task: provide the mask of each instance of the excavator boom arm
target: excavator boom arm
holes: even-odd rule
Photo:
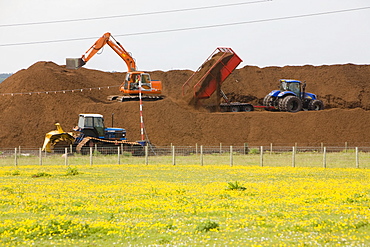
[[[134,59],[133,58],[123,47],[118,41],[116,41],[110,33],[106,33],[96,41],[85,53],[81,58],[83,62],[83,64],[87,63],[95,54],[107,44],[123,59],[126,64],[128,68],[128,72],[135,71],[136,71],[136,64]]]

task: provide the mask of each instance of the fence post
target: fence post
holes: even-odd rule
[[[232,168],[233,164],[233,146],[230,146],[230,165]]]
[[[355,148],[356,158],[356,168],[359,168],[359,154],[358,147]]]
[[[172,164],[173,166],[176,165],[175,158],[175,146],[172,146]]]
[[[260,164],[262,168],[263,166],[263,154],[264,150],[263,152],[263,146],[261,146],[260,149]]]
[[[146,144],[144,150],[145,148],[145,164],[148,165],[148,155],[149,157],[148,148],[148,143]]]
[[[203,145],[201,145],[200,148],[200,161],[202,167],[203,165]]]
[[[198,155],[198,144],[196,142],[196,155]]]
[[[15,163],[14,163],[17,168],[18,164],[17,153],[17,148],[15,148],[15,152],[14,155],[15,159]]]
[[[248,143],[244,143],[244,155],[248,154],[249,150],[248,149]]]
[[[220,143],[220,150],[219,152],[221,155],[222,151],[222,143]]]
[[[347,152],[348,147],[348,143],[346,141],[345,143],[345,152]]]
[[[90,147],[90,166],[92,166],[93,162],[93,149],[94,148]]]
[[[119,166],[121,162],[120,161],[120,157],[121,151],[120,150],[120,146],[118,146],[117,149],[118,160],[118,164]]]
[[[270,156],[272,153],[273,145],[274,144],[270,143]]]
[[[295,162],[296,148],[294,145],[292,148],[292,167],[295,167]]]
[[[326,168],[327,163],[326,165],[327,162],[326,161],[326,147],[323,147],[323,168]]]
[[[325,143],[321,142],[321,154],[323,152],[324,144]]]
[[[94,147],[95,147],[94,151],[97,155],[98,148],[97,150],[97,144],[95,144]]]
[[[42,148],[39,148],[39,165],[42,165]]]
[[[65,148],[65,155],[64,153],[65,157],[65,166],[68,166],[68,148]]]
[[[71,143],[70,146],[70,153],[73,153],[73,148]]]

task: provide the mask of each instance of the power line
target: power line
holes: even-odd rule
[[[266,22],[285,20],[292,19],[309,17],[341,13],[370,9],[370,5],[369,7],[364,7],[349,9],[332,11],[316,13],[307,14],[291,16],[283,17],[272,18],[259,20],[255,20],[239,22],[219,24],[203,26],[193,27],[189,27],[163,30],[149,31],[140,32],[114,35],[115,37],[136,36],[143,35],[164,33],[186,31],[203,29],[216,28],[230,26],[250,24]],[[98,37],[87,37],[83,38],[63,39],[59,40],[39,41],[8,44],[0,44],[0,47],[14,46],[23,45],[28,45],[39,44],[52,43],[63,42],[76,41],[96,39]]]
[[[170,10],[158,11],[142,13],[130,14],[121,15],[109,16],[102,17],[86,18],[75,19],[63,20],[48,21],[40,22],[20,23],[16,24],[6,24],[0,25],[0,29],[2,27],[12,27],[19,26],[38,25],[46,24],[63,23],[73,22],[88,21],[97,20],[110,19],[119,18],[132,17],[141,16],[154,15],[171,13],[182,12],[208,9],[217,8],[230,7],[243,5],[260,3],[272,1],[273,0],[258,0],[256,1],[251,1],[247,2],[235,3],[219,5],[207,6],[201,7],[197,7],[181,9]]]

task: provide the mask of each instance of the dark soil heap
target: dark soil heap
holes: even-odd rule
[[[345,65],[319,66],[294,66],[261,68],[250,66],[235,70],[222,85],[223,90],[231,100],[256,104],[261,104],[265,95],[278,86],[280,79],[295,79],[307,82],[307,92],[315,93],[325,104],[327,110],[316,112],[305,112],[293,113],[258,111],[243,113],[212,113],[196,110],[188,105],[182,94],[182,85],[192,75],[192,71],[182,70],[164,72],[160,71],[149,72],[153,79],[162,80],[165,100],[144,103],[143,112],[146,129],[150,141],[157,146],[173,144],[178,146],[183,145],[220,145],[242,145],[246,142],[250,145],[291,145],[295,143],[299,145],[318,145],[322,142],[329,144],[370,145],[370,133],[368,129],[370,117],[370,66],[347,64]],[[107,96],[119,93],[118,88],[124,78],[125,73],[111,73],[81,68],[77,70],[70,70],[51,62],[38,62],[27,69],[19,71],[0,84],[1,119],[0,124],[0,147],[11,148],[20,146],[27,147],[41,147],[46,133],[55,128],[53,123],[60,122],[65,131],[70,131],[77,123],[79,113],[99,113],[105,116],[107,126],[111,126],[111,117],[114,113],[114,126],[126,128],[129,140],[140,140],[140,130],[139,102],[114,102],[106,100]],[[37,93],[10,96],[6,93],[22,93],[36,92]],[[68,91],[74,89],[89,89],[81,90]]]

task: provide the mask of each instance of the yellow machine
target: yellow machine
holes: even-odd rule
[[[51,152],[54,148],[54,147],[59,145],[62,146],[67,147],[74,143],[75,142],[75,138],[71,132],[69,133],[64,132],[60,124],[56,123],[55,125],[57,129],[49,132],[45,135],[44,145],[43,143],[42,151]]]
[[[55,123],[57,129],[49,132],[46,134],[42,150],[49,152],[65,152],[65,148],[69,148],[73,149],[68,152],[88,153],[91,147],[102,153],[117,152],[109,149],[116,149],[117,147],[121,147],[123,151],[132,153],[132,155],[143,155],[143,146],[146,145],[145,141],[141,142],[134,142],[126,140],[126,130],[122,128],[112,127],[105,127],[103,115],[99,114],[79,114],[78,125],[74,128],[74,132],[64,132],[59,123]]]

